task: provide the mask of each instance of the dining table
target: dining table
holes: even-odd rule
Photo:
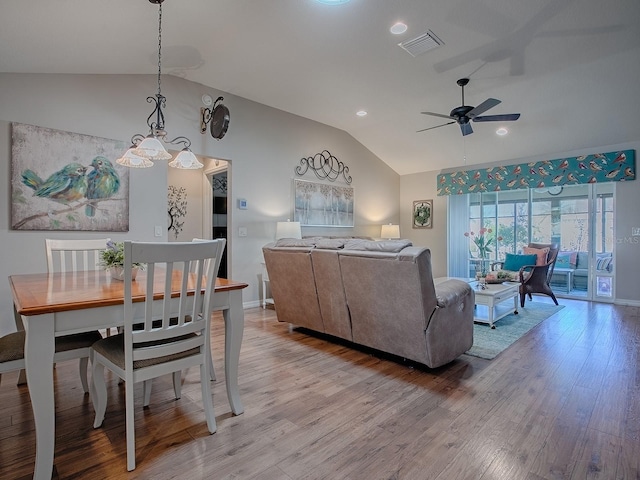
[[[34,418],[36,438],[36,455],[33,479],[50,479],[53,471],[55,443],[55,409],[53,363],[55,337],[70,334],[121,326],[124,322],[124,282],[113,278],[104,270],[74,272],[22,274],[10,275],[9,280],[17,319],[21,320],[26,333],[25,346],[26,379],[30,394]],[[244,327],[242,292],[248,285],[244,283],[217,277],[214,298],[214,310],[223,312],[225,328],[225,350],[224,354],[226,389],[232,413],[236,415],[242,414],[244,410],[238,390],[238,366]],[[141,271],[133,283],[133,301],[143,301],[146,281],[146,271]],[[158,293],[154,301],[163,302],[164,273],[157,268],[154,279]],[[174,272],[175,291],[180,292],[180,276]]]

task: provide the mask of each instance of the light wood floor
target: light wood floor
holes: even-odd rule
[[[112,378],[107,414],[102,429],[92,429],[93,411],[88,396],[83,396],[75,362],[59,363],[56,369],[57,430],[54,479],[249,479],[272,480],[330,479],[434,479],[445,480],[470,479],[640,479],[640,309],[568,300],[561,300],[565,307],[492,361],[465,356],[435,371],[376,356],[298,332],[276,321],[274,310],[247,309],[239,379],[245,414],[232,417],[224,387],[222,318],[215,317],[214,343],[218,380],[213,386],[218,432],[211,436],[207,432],[195,370],[186,375],[182,399],[174,401],[169,378],[156,381],[150,408],[142,409],[140,388],[136,404],[137,470],[126,473],[123,388]],[[6,374],[0,386],[0,479],[32,478],[35,445],[32,416],[27,387],[15,387],[16,375]]]

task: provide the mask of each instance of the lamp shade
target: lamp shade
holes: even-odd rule
[[[133,153],[136,147],[134,145],[127,150],[124,155],[116,160],[116,163],[123,166],[134,168],[148,168],[153,166],[154,164],[152,161],[146,158],[138,156]]]
[[[397,239],[400,238],[400,234],[399,225],[389,224],[387,225],[382,225],[381,232],[381,238],[393,239]]]
[[[302,238],[301,231],[301,227],[300,222],[292,222],[289,221],[285,222],[277,222],[276,229],[276,240],[282,238],[291,238],[300,239]]]
[[[138,156],[146,158],[150,160],[168,160],[172,158],[171,154],[168,153],[158,138],[152,135],[148,135],[134,150],[133,153]]]
[[[168,164],[171,167],[182,169],[196,169],[203,168],[204,165],[198,161],[197,157],[187,148],[185,148],[179,153],[173,161]]]

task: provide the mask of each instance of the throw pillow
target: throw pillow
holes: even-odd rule
[[[600,254],[597,258],[596,269],[599,271],[610,271],[611,261],[612,263],[612,257],[608,254]]]
[[[531,254],[536,254],[537,258],[536,265],[545,265],[547,262],[548,254],[550,250],[550,247],[545,247],[540,249],[531,247],[523,247],[523,253],[528,255]]]
[[[519,255],[507,253],[503,267],[504,270],[517,271],[524,266],[530,265],[536,265],[537,258],[537,254],[523,255]]]
[[[576,268],[577,256],[577,252],[566,251],[564,252],[560,252],[558,253],[555,265],[556,268]]]

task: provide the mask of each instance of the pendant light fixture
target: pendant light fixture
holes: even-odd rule
[[[150,3],[158,5],[158,68],[157,81],[158,89],[156,95],[147,97],[147,102],[155,105],[154,109],[146,120],[149,127],[149,133],[146,137],[141,134],[135,134],[131,139],[132,145],[122,157],[115,161],[120,165],[135,168],[145,168],[153,166],[153,162],[157,160],[168,160],[173,157],[165,148],[163,143],[183,146],[182,151],[168,165],[175,168],[195,169],[204,167],[190,150],[191,142],[187,137],[180,136],[170,140],[166,139],[167,134],[165,130],[163,109],[166,105],[166,99],[161,92],[162,25],[162,4],[164,0],[149,0]]]

